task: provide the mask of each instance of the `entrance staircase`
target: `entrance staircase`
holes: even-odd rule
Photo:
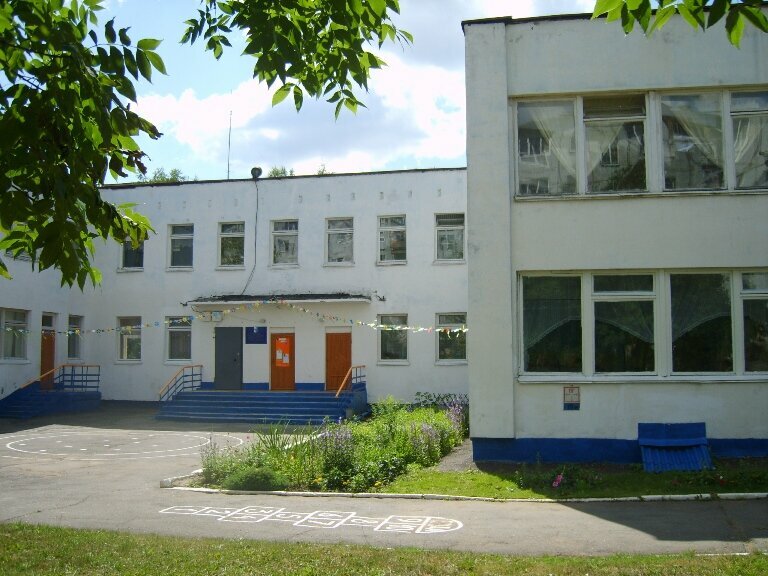
[[[202,365],[185,367],[170,381],[161,394],[160,411],[156,418],[163,419],[208,422],[231,422],[259,424],[318,425],[326,421],[335,422],[367,412],[367,397],[364,367],[354,367],[339,392],[305,391],[232,391],[201,389]]]
[[[28,419],[33,417],[58,413],[87,411],[98,409],[102,397],[99,390],[100,376],[100,365],[77,365],[67,364],[59,366],[31,381],[0,401],[0,418]],[[47,379],[51,379],[51,385],[40,385]]]

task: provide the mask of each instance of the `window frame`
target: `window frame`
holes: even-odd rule
[[[245,241],[246,233],[244,221],[228,221],[218,223],[217,246],[217,268],[228,270],[237,269],[245,269]],[[223,244],[225,240],[232,238],[242,238],[242,249],[240,253],[240,263],[228,264],[223,262]],[[224,232],[223,228],[228,225],[242,225],[242,231],[236,232]]]
[[[596,383],[651,382],[683,383],[694,382],[711,382],[720,383],[764,380],[768,370],[747,371],[746,366],[746,349],[744,325],[744,302],[759,300],[768,300],[768,287],[751,290],[742,288],[744,274],[768,274],[768,269],[718,269],[593,270],[566,272],[551,272],[519,271],[517,277],[517,299],[516,308],[518,312],[517,346],[518,362],[516,373],[520,383],[575,382]],[[671,279],[672,275],[725,275],[730,286],[731,353],[733,360],[733,369],[720,371],[674,371],[673,366],[672,348],[673,344]],[[575,372],[538,372],[525,370],[525,341],[523,315],[523,279],[529,277],[575,277],[581,279],[582,351],[582,370]],[[651,372],[595,372],[595,320],[594,303],[602,301],[630,301],[637,300],[654,300],[654,352],[655,370]],[[637,292],[593,293],[594,277],[606,275],[622,276],[639,275],[653,275],[653,292]]]
[[[11,308],[0,308],[0,362],[5,363],[29,363],[29,330],[30,310]],[[17,345],[21,348],[20,355],[6,356],[6,347],[9,338],[14,338],[19,337]],[[24,320],[10,319],[11,313],[20,313],[24,315]],[[15,350],[16,345],[12,346]],[[14,331],[19,331],[18,334]]]
[[[625,94],[643,94],[646,102],[644,125],[646,182],[646,190],[607,191],[591,192],[587,186],[588,173],[587,149],[584,107],[584,98],[620,96],[622,94],[612,92],[556,95],[539,98],[524,97],[510,100],[510,167],[510,184],[515,200],[591,198],[602,198],[615,196],[708,194],[768,192],[768,186],[738,187],[737,183],[734,142],[734,120],[749,115],[755,116],[768,115],[768,111],[761,108],[750,111],[734,111],[731,102],[732,95],[765,94],[768,89],[744,86],[721,89],[704,88],[698,89],[630,91]],[[722,147],[723,175],[723,186],[715,188],[667,188],[665,180],[664,142],[664,131],[662,123],[662,99],[669,97],[698,96],[715,95],[718,101],[720,120],[720,143]],[[551,194],[548,187],[546,193],[521,194],[521,166],[527,166],[531,159],[552,155],[551,144],[539,144],[542,153],[525,156],[525,164],[521,164],[521,158],[518,111],[520,104],[543,105],[556,103],[571,103],[573,110],[576,181],[576,192]],[[537,182],[546,180],[547,174],[536,174]],[[528,186],[528,190],[538,190],[538,186]],[[548,167],[548,162],[538,163]]]
[[[137,248],[133,248],[132,244],[130,240],[124,240],[121,247],[120,257],[121,257],[119,269],[121,271],[144,271],[144,248],[145,242],[142,240]],[[140,254],[141,264],[140,266],[132,266],[126,265],[126,252],[131,253]]]
[[[454,213],[437,213],[434,215],[435,229],[435,234],[434,238],[435,244],[435,248],[434,259],[435,263],[462,263],[466,262],[466,214],[462,212]],[[461,256],[457,258],[453,258],[441,257],[440,250],[440,232],[450,232],[453,231],[461,231]],[[462,220],[462,224],[440,224],[440,217],[457,217],[461,216]]]
[[[179,223],[177,224],[169,224],[168,261],[168,270],[176,270],[189,271],[193,269],[194,265],[194,223]],[[182,240],[187,240],[191,240],[191,255],[189,264],[173,264],[174,242]],[[175,229],[181,227],[191,227],[191,232],[175,232]]]
[[[143,357],[142,326],[142,320],[141,316],[121,316],[117,318],[117,353],[116,362],[121,363],[140,363]],[[132,358],[128,357],[130,345],[129,342],[138,340],[139,344],[139,354],[137,358]]]
[[[67,346],[67,360],[82,360],[82,334],[84,317],[81,315],[75,315],[72,314],[68,315]],[[72,354],[73,347],[75,350],[75,354]]]
[[[165,351],[164,358],[166,363],[171,364],[189,364],[192,360],[192,323],[189,316],[184,315],[178,316],[169,316],[165,318]],[[171,358],[171,349],[172,351],[171,339],[174,334],[186,334],[188,339],[189,356],[185,357]]]
[[[354,228],[354,217],[327,217],[325,221],[324,265],[332,267],[345,267],[354,266],[355,262],[354,253],[354,245],[355,241]],[[351,236],[351,255],[349,260],[337,261],[330,261],[329,244],[331,237],[336,235],[347,235]],[[337,221],[351,221],[351,228],[337,229],[330,228],[330,223]]]
[[[466,328],[467,320],[467,316],[466,312],[440,312],[435,314],[435,363],[438,365],[463,365],[467,364],[467,351],[466,332],[459,332],[446,334],[443,330],[448,329]],[[464,358],[441,358],[441,341],[442,337],[455,338],[460,338],[464,340]],[[440,321],[443,316],[463,316],[465,320],[461,323],[449,322]]]
[[[395,330],[379,328],[377,331],[377,364],[382,365],[407,365],[410,363],[409,358],[409,346],[408,329]],[[405,353],[403,358],[382,358],[383,344],[382,340],[385,336],[384,332],[403,332],[405,341],[404,348]],[[376,316],[379,327],[388,325],[395,326],[408,326],[408,315],[404,313],[387,313]],[[400,323],[395,323],[385,322],[385,318],[394,318],[398,317],[404,321]]]
[[[299,219],[293,218],[288,219],[275,219],[270,221],[270,267],[275,268],[295,268],[299,266]],[[295,260],[290,262],[276,262],[276,256],[275,247],[277,239],[282,238],[287,238],[289,237],[295,237]],[[274,225],[283,223],[295,223],[295,229],[281,230],[276,230]]]
[[[377,227],[378,235],[376,262],[378,265],[388,266],[393,265],[407,265],[407,214],[392,214],[390,215],[383,215],[377,216],[378,228]],[[385,243],[385,235],[394,232],[402,232],[403,236],[404,245],[402,258],[382,258],[382,247]],[[396,218],[403,218],[403,225],[387,223],[382,226],[382,221]]]

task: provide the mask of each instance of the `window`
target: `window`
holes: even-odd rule
[[[219,266],[226,267],[242,267],[244,264],[244,249],[245,237],[244,222],[238,222],[234,223],[219,223]]]
[[[436,214],[436,259],[441,261],[446,260],[463,261],[464,257],[464,214]]]
[[[67,357],[70,359],[81,359],[81,335],[83,324],[83,317],[81,316],[70,315],[68,319],[67,344]]]
[[[594,324],[595,372],[651,372],[655,371],[654,324],[654,296],[652,275],[595,275],[594,280],[593,296],[594,302]]]
[[[392,216],[379,217],[379,263],[405,263],[406,259],[406,215]]]
[[[144,251],[144,242],[139,243],[139,245],[134,248],[130,240],[123,241],[122,252],[122,256],[121,269],[143,269]]]
[[[722,134],[721,97],[719,93],[662,96],[661,101],[662,130],[664,162],[664,186],[665,190],[719,189],[724,187],[724,164]]]
[[[383,327],[379,329],[379,357],[380,361],[404,362],[408,360],[407,347],[408,337],[407,326],[407,315],[379,315],[379,324]]]
[[[170,317],[166,318],[167,332],[167,360],[172,361],[187,361],[191,360],[191,327],[190,318],[185,315],[180,317]]]
[[[656,271],[652,272],[613,273],[606,272],[545,276],[523,275],[521,279],[523,324],[521,341],[523,355],[522,370],[525,374],[566,372],[598,377],[602,375],[648,377],[676,376],[682,378],[713,380],[768,372],[768,271],[741,272],[737,271],[695,272]]]
[[[2,344],[2,357],[5,359],[27,359],[28,312],[24,310],[4,309],[0,309],[0,322],[2,322],[2,331],[0,331],[0,341]]]
[[[351,264],[354,262],[353,241],[354,230],[353,229],[353,218],[335,218],[326,220],[326,263],[331,264]]]
[[[582,368],[581,299],[581,281],[579,277],[524,277],[523,282],[523,298],[524,370],[528,372],[580,372]]]
[[[768,372],[768,273],[744,273],[742,277],[743,327],[745,370],[749,372]]]
[[[642,192],[734,190],[768,189],[768,91],[747,91],[713,90],[708,92],[676,94],[650,91],[644,94],[607,95],[589,95],[534,102],[520,101],[515,104],[517,169],[515,173],[518,196],[523,197]]]
[[[670,278],[671,298],[672,341],[673,372],[727,372],[733,370],[731,315],[730,274],[671,274]]]
[[[141,317],[122,317],[118,319],[118,359],[128,361],[137,361],[141,359],[141,338],[142,332]]]
[[[768,91],[763,92],[736,92],[731,95],[731,106],[736,187],[740,189],[763,188],[768,188]]]
[[[450,314],[437,314],[437,361],[449,363],[452,361],[466,361],[466,332],[462,330],[466,328],[466,313],[454,313]]]
[[[170,268],[191,268],[193,265],[193,248],[194,224],[186,224],[182,225],[170,225]]]
[[[645,140],[645,98],[642,94],[618,97],[598,97],[584,98],[583,102],[587,164],[587,190],[591,192],[637,191],[646,189]]]
[[[298,220],[272,221],[272,252],[273,256],[272,265],[298,265]]]

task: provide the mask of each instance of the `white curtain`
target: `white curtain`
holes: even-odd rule
[[[550,105],[541,105],[530,108],[532,117],[538,129],[548,141],[551,151],[568,174],[575,177],[577,169],[576,157],[574,148],[575,138],[575,122],[572,107],[569,102],[566,106],[560,103],[556,106]]]
[[[604,154],[612,144],[622,130],[623,122],[617,123],[599,123],[601,124],[590,123],[587,128],[587,136],[588,162],[588,175],[599,164]]]
[[[690,98],[683,100],[676,99],[668,102],[665,112],[670,114],[683,128],[687,134],[691,137],[696,148],[704,154],[710,162],[719,167],[723,167],[722,121],[719,113],[702,111],[697,108],[696,101]],[[680,102],[681,104],[673,106],[672,102]]]
[[[766,164],[768,158],[761,155],[763,142],[764,124],[768,122],[768,117],[745,117],[734,119],[734,152],[738,187],[752,187],[766,184]],[[766,151],[768,152],[768,145]]]

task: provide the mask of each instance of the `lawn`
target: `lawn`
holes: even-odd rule
[[[550,498],[554,499],[573,498],[634,497],[648,495],[709,494],[755,492],[768,492],[768,458],[715,460],[715,470],[696,472],[670,472],[654,474],[644,472],[641,465],[526,465],[478,464],[477,468],[452,472],[438,471],[435,467],[414,469],[385,486],[381,491],[391,493],[424,493],[511,499]]]
[[[678,576],[686,575],[763,576],[768,573],[768,556],[756,554],[745,556],[697,556],[693,555],[655,556],[624,555],[604,557],[551,557],[533,558],[407,548],[382,549],[348,545],[320,545],[278,542],[274,543],[243,540],[191,539],[18,524],[0,525],[0,573],[4,576],[110,576],[119,575],[206,576],[215,575],[242,576],[255,574],[308,576],[361,575],[422,575],[447,576],[461,574],[485,575],[568,576]]]

